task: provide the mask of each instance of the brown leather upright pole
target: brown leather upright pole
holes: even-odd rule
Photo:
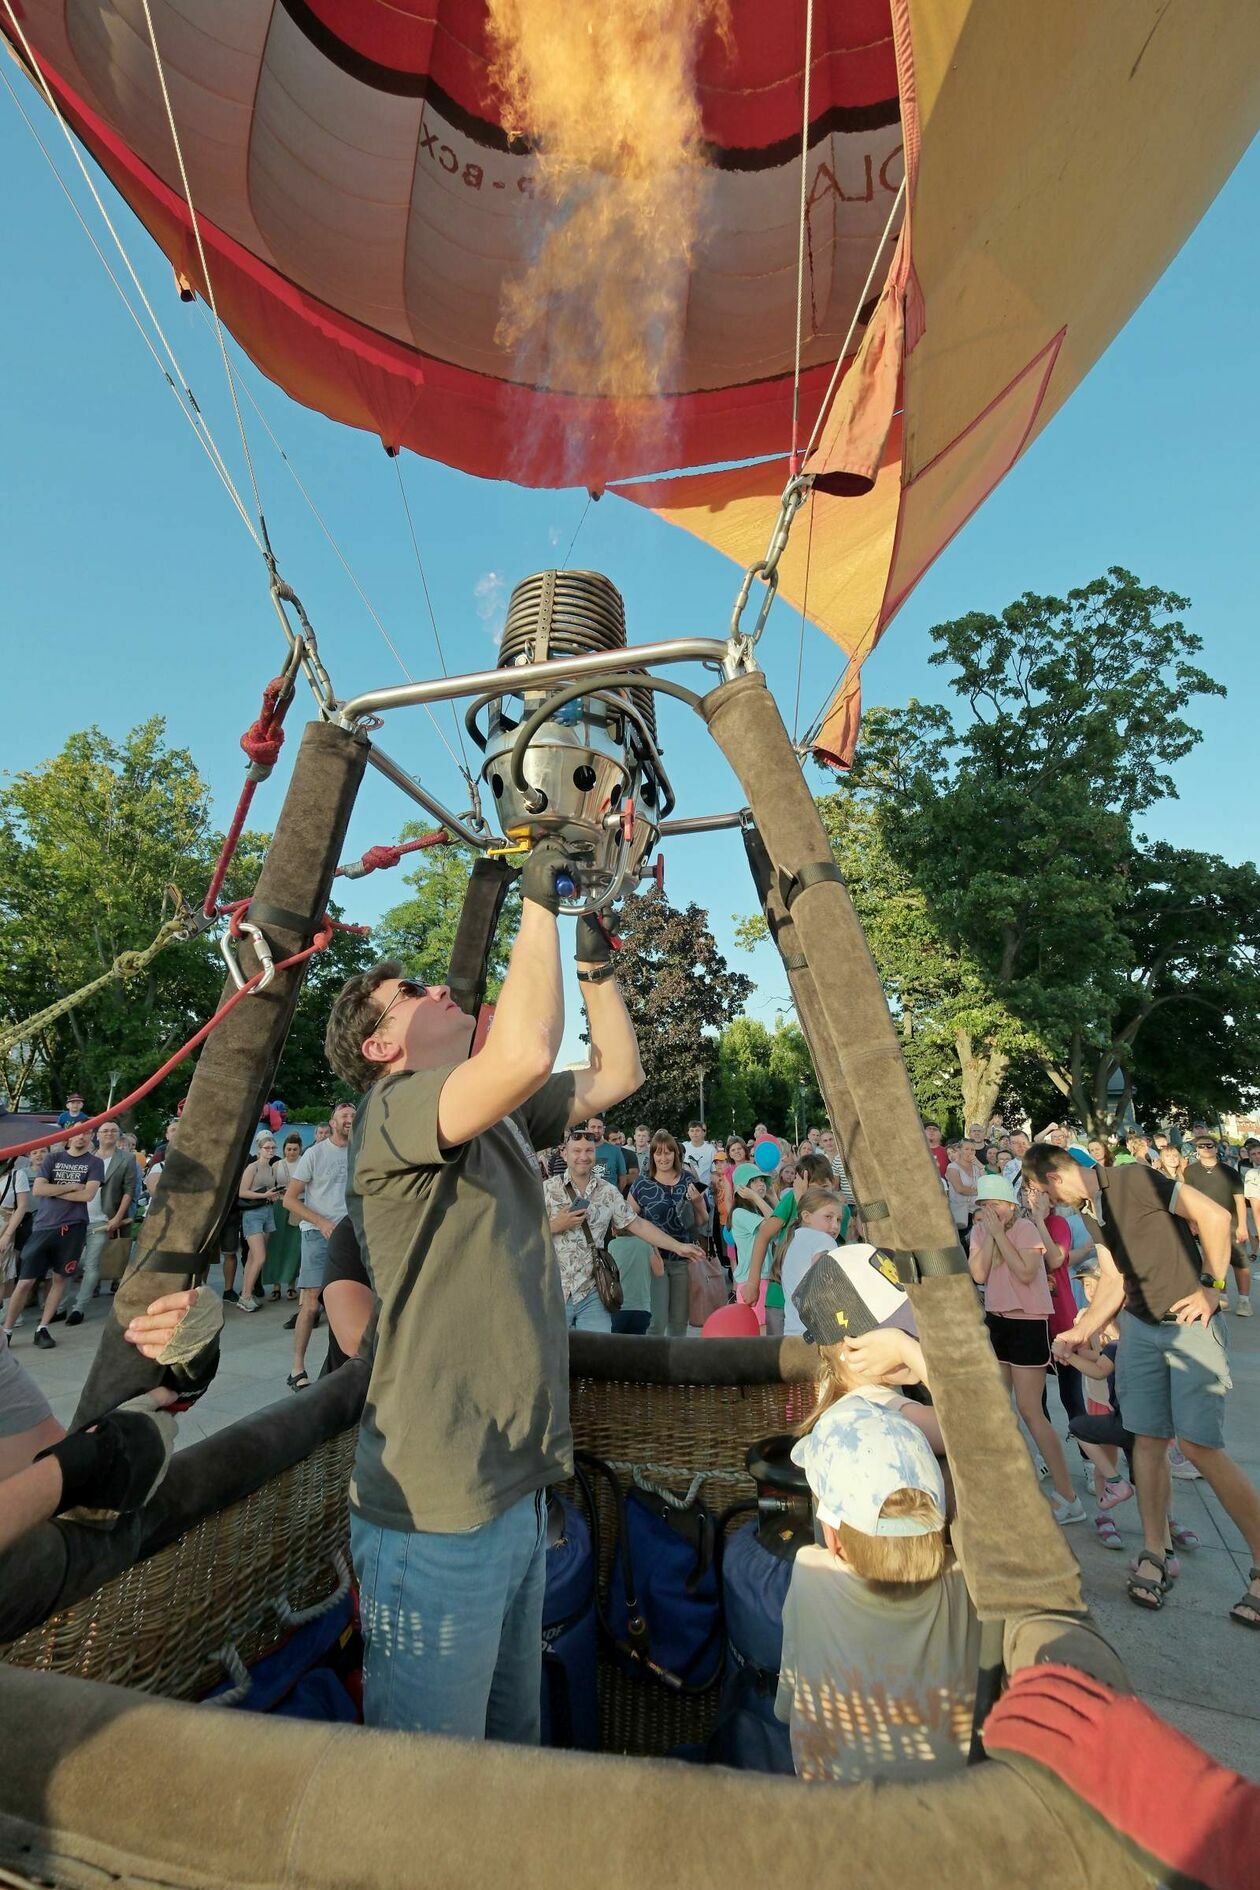
[[[240,1003],[208,1039],[196,1063],[180,1125],[141,1230],[134,1259],[117,1292],[75,1414],[78,1429],[158,1382],[162,1370],[122,1339],[122,1328],[154,1299],[205,1280],[236,1187],[241,1161],[268,1095],[305,975],[305,963],[277,973],[271,984]],[[328,723],[313,722],[305,728],[290,783],[247,915],[262,930],[277,962],[309,945],[325,909],[367,757],[367,741]],[[243,939],[239,958],[246,978],[259,967],[250,942]],[[230,978],[224,985],[221,1002],[237,988]]]
[[[871,1242],[894,1255],[907,1278],[958,1500],[955,1539],[976,1608],[985,1619],[1013,1619],[1035,1611],[1083,1614],[1078,1567],[1041,1494],[985,1330],[936,1167],[926,1144],[887,1000],[857,916],[776,704],[759,673],[719,685],[700,705],[711,732],[739,779],[764,846],[765,862],[753,867],[769,922],[802,1002],[798,1010]]]

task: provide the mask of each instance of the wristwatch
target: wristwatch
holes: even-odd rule
[[[1203,1273],[1200,1277],[1200,1284],[1222,1294],[1226,1288],[1226,1280],[1213,1278]]]

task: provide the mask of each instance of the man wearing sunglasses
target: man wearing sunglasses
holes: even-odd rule
[[[351,1140],[347,1204],[377,1299],[361,1349],[372,1370],[351,1488],[351,1533],[365,1637],[364,1708],[368,1725],[536,1743],[539,1735],[542,1600],[545,1578],[546,1489],[572,1471],[565,1305],[534,1148],[563,1144],[568,1129],[625,1099],[643,1082],[634,1032],[615,980],[608,936],[593,918],[578,920],[578,977],[587,1015],[590,1062],[582,1069],[552,1074],[565,1028],[555,878],[570,865],[556,842],[541,842],[521,874],[522,916],[491,1032],[476,1056],[468,1056],[473,1025],[444,987],[422,987],[389,963],[346,982],[329,1021],[325,1045],[334,1070],[364,1095]]]

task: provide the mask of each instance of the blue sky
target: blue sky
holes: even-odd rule
[[[91,720],[115,735],[156,711],[167,716],[170,740],[193,749],[225,820],[243,777],[238,741],[281,650],[260,561],[8,95],[0,92],[0,172],[6,180],[6,292],[0,303],[6,383],[2,434],[4,769],[34,767]],[[974,608],[998,608],[1025,589],[1060,592],[1115,563],[1190,597],[1208,668],[1230,693],[1195,710],[1207,739],[1177,770],[1179,797],[1148,816],[1146,830],[1239,859],[1254,859],[1257,712],[1255,568],[1260,519],[1252,443],[1260,434],[1254,317],[1260,298],[1260,149],[1253,147],[1170,269],[1063,412],[919,586],[863,673],[867,704],[941,695],[941,673],[927,667],[930,624]],[[447,658],[453,668],[482,668],[495,654],[487,612],[521,575],[561,561],[584,508],[582,492],[535,493],[470,478],[410,456],[403,471]],[[438,671],[393,466],[377,443],[296,407],[244,362],[240,371],[414,676]],[[607,498],[587,511],[571,563],[604,570],[625,593],[632,642],[678,633],[723,634],[739,576],[732,564],[634,507]],[[304,599],[340,694],[402,680],[401,670],[247,402],[245,412],[271,535],[282,570]],[[786,989],[773,952],[733,948],[731,919],[753,903],[737,836],[675,841],[667,851],[667,891],[703,904],[732,963],[758,980],[751,1010],[771,1023]],[[165,260],[106,186],[131,255],[239,484],[244,472],[216,346],[200,308],[179,304]],[[687,710],[662,707],[662,739],[682,812],[718,812],[738,804],[738,791],[717,750],[697,739]],[[427,718],[413,710],[392,718],[384,743],[450,805],[462,807],[459,777]],[[394,837],[411,808],[371,774],[355,814],[348,852]],[[761,645],[770,682],[791,721],[800,620],[777,606]],[[812,626],[806,633],[801,719],[806,723],[839,675],[839,652]],[[350,917],[369,922],[402,893],[399,874],[376,874],[349,890]],[[286,779],[283,764],[256,802],[260,826],[274,820]],[[51,147],[56,127],[33,101],[29,107]]]

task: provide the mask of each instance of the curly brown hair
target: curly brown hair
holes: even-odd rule
[[[383,1066],[365,1058],[362,1045],[372,1031],[381,1008],[376,994],[381,984],[404,975],[404,967],[396,961],[382,961],[365,972],[351,977],[345,982],[334,1003],[325,1032],[325,1055],[334,1072],[358,1093],[366,1092],[383,1072]]]

